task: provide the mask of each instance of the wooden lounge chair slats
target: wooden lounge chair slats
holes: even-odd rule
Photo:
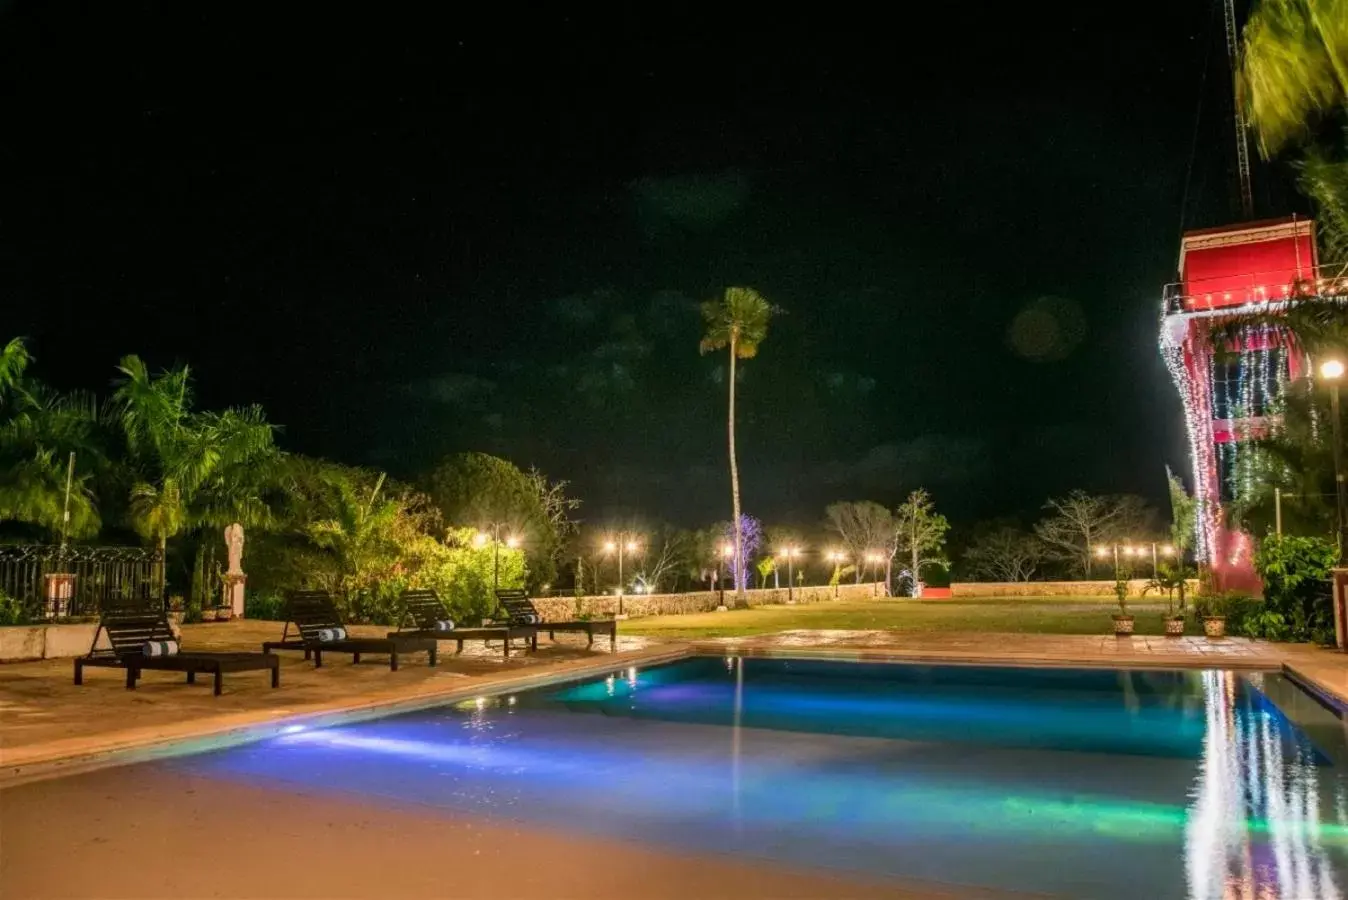
[[[286,622],[281,641],[263,642],[263,650],[303,650],[306,659],[313,658],[316,667],[321,667],[323,652],[350,653],[354,662],[359,662],[362,654],[388,654],[392,671],[397,671],[401,654],[426,652],[430,667],[437,664],[437,641],[413,634],[393,635],[383,638],[348,637],[340,640],[323,640],[320,633],[334,629],[347,629],[329,594],[321,591],[292,591],[287,593],[285,607]],[[291,637],[291,625],[297,633]]]
[[[596,634],[607,634],[610,638],[611,649],[616,650],[617,623],[615,619],[545,621],[526,592],[521,589],[497,589],[496,597],[509,622],[513,624],[531,623],[541,632],[547,632],[550,639],[555,640],[555,632],[569,632],[586,633],[588,644],[592,645]]]
[[[74,661],[74,684],[83,684],[83,671],[86,667],[121,668],[126,670],[126,687],[134,690],[143,671],[151,670],[180,672],[186,674],[186,683],[193,684],[198,673],[214,675],[214,693],[218,696],[222,691],[223,673],[228,672],[266,670],[271,673],[271,687],[279,687],[279,658],[268,653],[226,652],[197,652],[182,650],[173,655],[148,656],[143,652],[146,644],[152,641],[178,641],[164,613],[138,609],[134,610],[109,610],[102,614],[89,654]],[[99,648],[100,637],[107,635],[108,647]]]
[[[502,641],[504,658],[509,658],[512,640],[526,640],[530,649],[537,650],[537,629],[531,626],[516,624],[506,624],[476,628],[456,628],[446,631],[438,629],[438,623],[452,618],[434,590],[413,590],[402,593],[402,611],[399,621],[399,631],[390,633],[390,637],[413,635],[437,640],[454,640],[457,646],[456,653],[462,653],[464,642],[468,640],[481,640],[485,643],[498,639]]]

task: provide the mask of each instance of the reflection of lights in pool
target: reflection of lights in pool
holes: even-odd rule
[[[518,699],[513,695],[508,697],[507,701],[509,705],[515,705]]]
[[[293,724],[291,725],[287,725],[280,729],[281,733],[286,734],[293,734],[301,732],[305,730],[305,725]]]
[[[608,696],[614,696],[616,684],[616,680],[614,676],[610,675],[606,679],[605,683]]]
[[[484,709],[486,705],[486,697],[477,697],[474,702],[477,709],[480,710]]]

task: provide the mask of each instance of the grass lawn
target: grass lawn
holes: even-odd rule
[[[901,598],[871,601],[839,601],[797,606],[773,605],[744,610],[641,618],[624,623],[623,633],[678,638],[736,637],[798,629],[895,630],[911,633],[970,632],[1022,632],[1060,634],[1111,634],[1113,629],[1111,617],[1118,609],[1111,599],[1088,597],[1043,597],[914,601]],[[1129,602],[1129,610],[1136,618],[1136,633],[1161,635],[1165,605],[1149,599],[1149,603]]]

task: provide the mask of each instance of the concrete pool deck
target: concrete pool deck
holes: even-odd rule
[[[429,668],[422,657],[407,658],[395,674],[378,655],[356,665],[339,656],[317,671],[297,653],[282,653],[282,687],[271,691],[262,672],[243,672],[226,677],[224,695],[212,697],[208,679],[189,687],[173,673],[147,673],[136,691],[125,691],[119,670],[86,670],[85,685],[73,686],[70,659],[0,665],[0,787],[28,779],[123,761],[134,751],[195,739],[204,746],[243,739],[300,719],[325,720],[433,704],[555,680],[597,675],[618,668],[648,665],[694,652],[827,654],[862,659],[969,664],[1284,669],[1330,696],[1348,705],[1348,655],[1315,647],[1228,639],[1064,635],[811,630],[683,643],[622,636],[615,654],[602,641],[587,649],[584,641],[561,635],[555,645],[544,639],[537,654],[517,653],[506,662],[497,650],[469,644],[462,657],[443,652],[439,667]],[[276,622],[234,622],[184,627],[184,645],[205,650],[251,649],[278,635]],[[383,634],[383,628],[356,628],[356,633]]]

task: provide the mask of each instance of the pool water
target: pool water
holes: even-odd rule
[[[675,848],[835,869],[869,879],[890,877],[1093,898],[1337,898],[1348,885],[1348,745],[1342,721],[1281,675],[1219,671],[1090,670],[919,666],[806,660],[697,657],[681,662],[328,729],[311,730],[171,763],[202,775],[274,782],[411,803]]]

